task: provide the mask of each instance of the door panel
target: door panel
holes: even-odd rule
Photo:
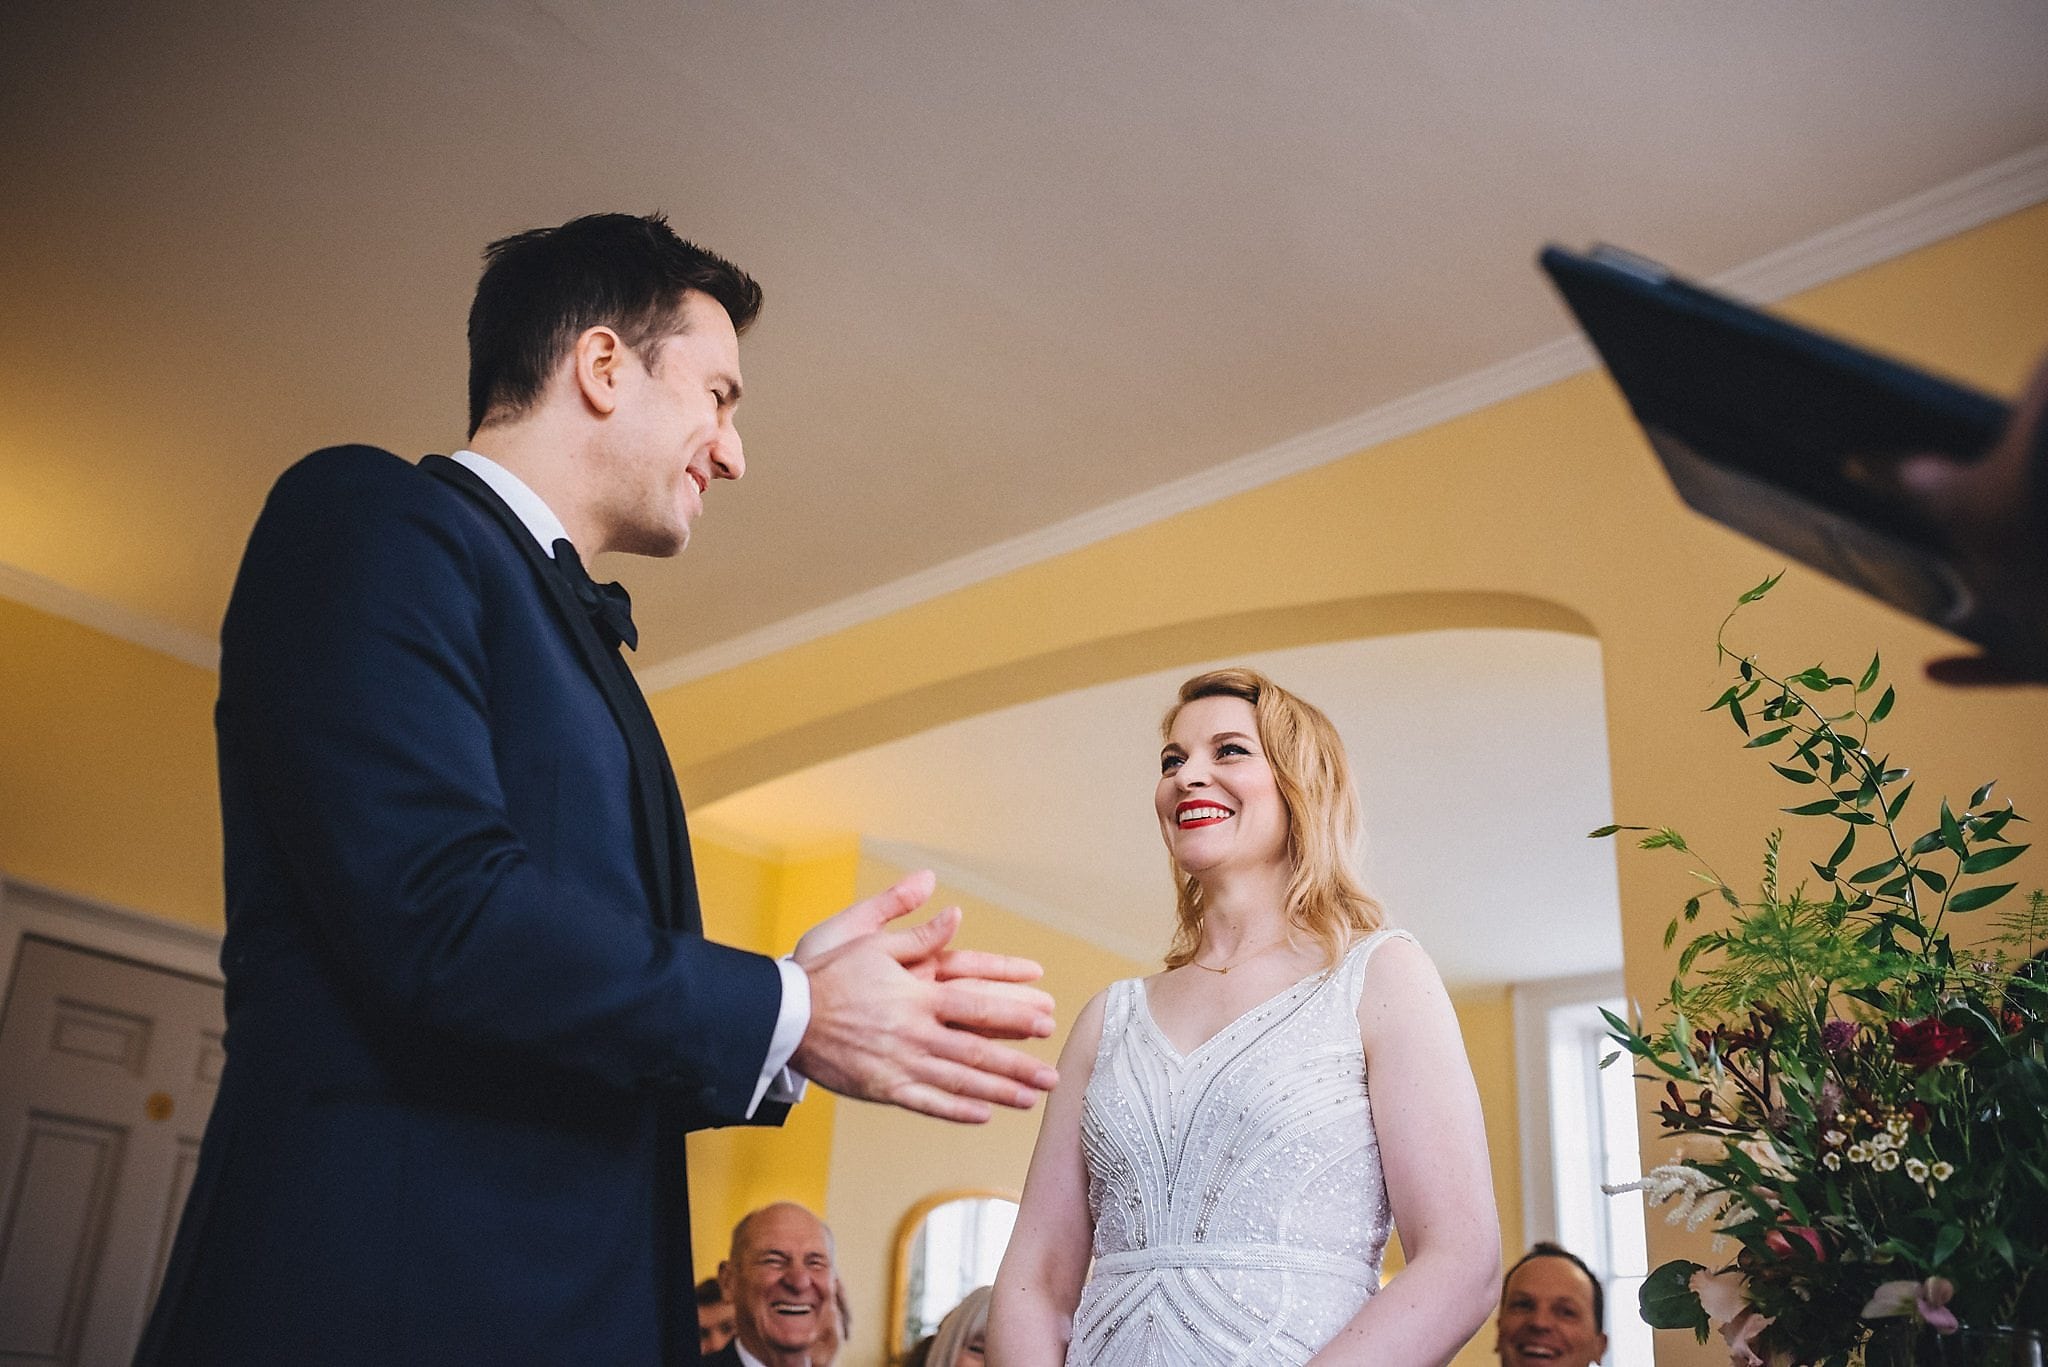
[[[129,1361],[161,1278],[219,1076],[223,1023],[219,984],[31,936],[23,938],[0,1026],[0,1363],[121,1367]]]

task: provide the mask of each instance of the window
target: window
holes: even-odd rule
[[[1522,1101],[1524,1223],[1529,1242],[1548,1239],[1581,1256],[1604,1284],[1610,1367],[1652,1367],[1652,1334],[1637,1312],[1638,1291],[1648,1270],[1642,1196],[1637,1191],[1609,1198],[1600,1188],[1637,1180],[1640,1167],[1635,1088],[1626,1056],[1603,1070],[1600,1062],[1618,1048],[1607,1036],[1601,1007],[1624,1015],[1620,976],[1608,974],[1519,985],[1514,990],[1519,1082]]]

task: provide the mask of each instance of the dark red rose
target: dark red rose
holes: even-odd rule
[[[1768,1232],[1764,1238],[1765,1247],[1780,1258],[1809,1257],[1819,1263],[1827,1260],[1827,1249],[1820,1232],[1811,1227],[1786,1224],[1781,1229]]]
[[[1914,1132],[1924,1134],[1930,1130],[1932,1123],[1932,1111],[1925,1103],[1918,1100],[1911,1100],[1906,1103],[1904,1110]]]
[[[1966,1059],[1978,1049],[1979,1043],[1971,1031],[1963,1026],[1946,1024],[1934,1016],[1911,1022],[1889,1022],[1886,1027],[1893,1043],[1895,1055],[1902,1064],[1917,1070],[1927,1069],[1949,1059]]]

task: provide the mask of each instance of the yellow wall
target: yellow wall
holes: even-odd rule
[[[818,1212],[825,1211],[837,1105],[832,1095],[813,1087],[780,1129],[742,1127],[697,1133],[689,1138],[694,1259],[700,1276],[711,1275],[727,1251],[731,1229],[746,1212],[775,1201],[794,1201]],[[852,840],[791,855],[744,851],[698,830],[692,836],[707,936],[764,953],[787,954],[805,929],[854,901],[859,849]]]
[[[204,670],[24,606],[0,600],[0,869],[12,876],[216,931],[223,926],[220,829],[212,723],[216,676]]]

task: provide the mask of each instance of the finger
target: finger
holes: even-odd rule
[[[1050,1091],[1058,1082],[1057,1069],[1024,1051],[960,1030],[943,1030],[927,1041],[928,1057],[935,1062],[962,1066],[985,1077],[1007,1079],[1006,1085],[1040,1093]]]
[[[978,985],[969,980],[936,985],[933,1012],[946,1025],[997,1038],[1043,1038],[1052,1035],[1054,1026],[1052,997],[1038,990],[1011,985],[997,991],[993,985]]]
[[[910,965],[932,958],[944,949],[959,926],[962,914],[958,907],[948,907],[920,925],[902,930],[887,932],[879,937],[885,949],[899,964]]]
[[[908,873],[859,906],[870,909],[874,915],[874,926],[881,928],[900,916],[907,916],[931,900],[933,887],[938,887],[938,876],[929,869],[919,869],[913,873]]]
[[[993,1117],[993,1108],[987,1103],[957,1096],[927,1084],[909,1083],[900,1087],[887,1098],[891,1103],[909,1111],[954,1123],[969,1124],[984,1124]]]
[[[949,949],[939,956],[937,964],[937,978],[942,981],[965,978],[1018,983],[1035,981],[1043,976],[1044,969],[1038,962],[1027,958],[971,949]]]
[[[956,1097],[1020,1110],[1032,1107],[1044,1096],[1044,1090],[1021,1083],[999,1072],[987,1070],[932,1055],[922,1060],[912,1069],[913,1081]]]

